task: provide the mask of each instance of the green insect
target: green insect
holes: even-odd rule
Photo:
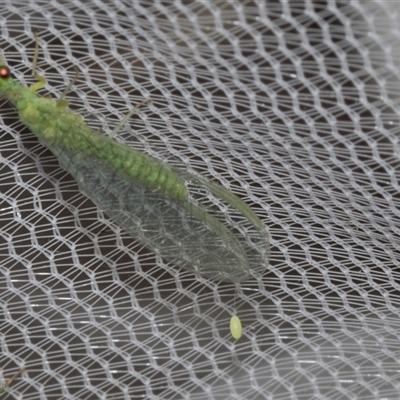
[[[117,141],[113,138],[91,129],[80,116],[67,109],[68,102],[62,98],[57,100],[37,96],[36,91],[45,85],[46,79],[35,72],[39,46],[37,37],[33,73],[37,82],[27,87],[13,79],[9,69],[4,62],[0,62],[0,96],[10,101],[18,110],[20,119],[58,159],[61,166],[74,176],[81,190],[118,225],[164,259],[204,277],[224,281],[237,282],[262,275],[268,265],[269,255],[269,242],[265,227],[253,210],[239,198],[221,185],[207,180],[201,176],[167,164]],[[137,108],[136,106],[114,130],[115,134]]]
[[[240,339],[242,335],[242,329],[241,320],[235,315],[234,314],[231,318],[230,323],[230,328],[231,334],[234,339]]]

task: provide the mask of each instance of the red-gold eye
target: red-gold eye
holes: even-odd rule
[[[0,66],[0,78],[5,78],[3,79],[10,77],[11,73],[8,67],[3,65],[4,66]]]

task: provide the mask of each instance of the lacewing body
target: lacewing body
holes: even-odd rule
[[[117,224],[128,233],[158,254],[165,260],[207,278],[225,281],[238,282],[261,275],[268,266],[269,254],[269,242],[265,227],[252,209],[237,196],[219,184],[207,180],[199,175],[190,173],[183,168],[173,167],[90,128],[79,115],[73,113],[67,109],[68,101],[40,97],[35,92],[45,84],[45,78],[34,73],[37,82],[27,88],[12,78],[8,67],[0,60],[0,96],[7,99],[17,108],[21,121],[35,133],[41,142],[51,150],[58,159],[61,166],[74,176],[81,190]]]

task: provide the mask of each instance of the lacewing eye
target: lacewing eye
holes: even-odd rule
[[[10,69],[6,66],[2,65],[4,66],[0,66],[0,78],[5,79],[9,77],[10,77],[11,73],[10,74]]]

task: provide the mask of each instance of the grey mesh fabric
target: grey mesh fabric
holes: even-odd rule
[[[28,85],[34,83],[31,74],[35,31],[41,44],[37,70],[48,79],[41,95],[59,98],[79,68],[79,78],[66,95],[71,109],[83,116],[92,128],[108,134],[136,103],[151,97],[151,105],[141,108],[118,134],[118,139],[165,162],[179,163],[228,188],[251,206],[268,229],[271,247],[270,265],[262,276],[236,285],[204,279],[159,258],[117,226],[81,192],[71,176],[60,167],[56,159],[19,120],[16,110],[4,100],[0,107],[0,385],[25,366],[3,395],[3,399],[122,399],[307,399],[400,399],[400,239],[400,127],[400,3],[376,1],[295,1],[291,2],[241,1],[6,1],[0,2],[1,52],[16,79]],[[238,314],[243,326],[243,336],[235,341],[229,330],[230,317]]]

